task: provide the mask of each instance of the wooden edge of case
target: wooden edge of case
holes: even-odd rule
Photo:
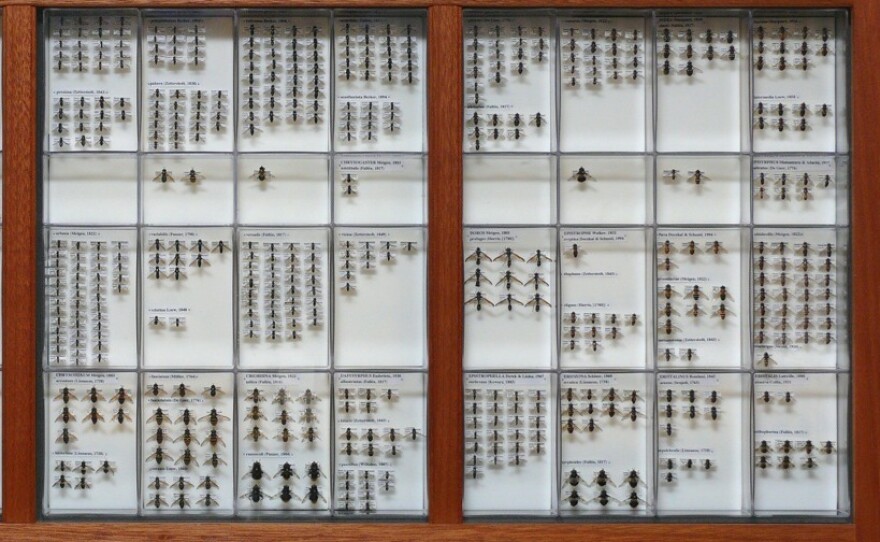
[[[36,416],[38,359],[37,344],[40,311],[38,307],[38,251],[39,227],[37,134],[38,130],[37,91],[37,10],[34,6],[16,5],[3,8],[3,104],[3,141],[7,144],[3,150],[3,207],[2,310],[6,317],[2,319],[3,385],[3,408],[2,425],[4,438],[3,471],[3,520],[20,524],[36,522],[37,498],[37,462],[38,452]]]
[[[430,7],[428,12],[429,46],[429,257],[429,523],[207,523],[173,522],[137,523],[38,522],[37,421],[39,297],[37,290],[39,224],[38,133],[38,7],[124,7],[114,0],[0,0],[3,11],[3,168],[4,174],[2,291],[3,327],[3,522],[0,526],[0,540],[35,541],[164,539],[187,541],[248,539],[252,541],[305,540],[494,540],[675,541],[713,539],[717,541],[816,540],[831,541],[880,540],[880,459],[875,438],[880,432],[880,414],[873,402],[880,393],[880,335],[873,327],[872,317],[880,312],[880,184],[871,179],[880,169],[880,70],[873,69],[880,47],[880,6],[872,0],[771,0],[756,6],[754,0],[725,0],[709,4],[704,0],[629,0],[625,6],[614,0],[463,0],[456,2],[426,0],[342,1],[279,1],[219,0],[210,7]],[[462,174],[461,7],[786,8],[851,8],[852,24],[852,327],[852,391],[853,524],[676,523],[672,522],[620,524],[606,523],[462,523],[461,499],[463,490],[462,420]],[[125,7],[206,7],[193,1],[169,0],[125,2]]]
[[[673,542],[711,540],[715,542],[817,541],[828,542],[850,542],[856,539],[853,525],[813,525],[635,524],[631,525],[578,523],[516,524],[471,523],[462,525],[387,523],[370,524],[358,523],[315,524],[311,523],[206,523],[160,522],[156,523],[39,523],[31,525],[6,525],[0,529],[0,539],[21,542],[68,542],[72,540],[87,540],[91,542],[117,542],[121,540],[155,540],[185,542],[216,542],[225,541],[278,542],[291,540],[321,542],[361,542],[365,540],[434,542],[457,540],[475,542],[522,540],[532,542]]]

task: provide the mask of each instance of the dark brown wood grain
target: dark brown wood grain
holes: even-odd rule
[[[852,51],[852,135],[852,300],[853,426],[852,442],[854,462],[854,518],[859,540],[880,540],[880,515],[877,508],[880,503],[880,455],[877,448],[877,437],[880,432],[880,415],[874,405],[880,391],[880,339],[874,319],[880,312],[880,234],[880,215],[877,211],[877,203],[880,199],[880,185],[875,180],[880,167],[880,103],[877,96],[880,85],[880,71],[872,67],[876,61],[876,53],[880,48],[878,25],[880,21],[880,5],[876,2],[858,2],[852,13],[853,30]]]
[[[856,540],[854,526],[802,525],[654,525],[562,524],[477,524],[455,525],[425,524],[363,524],[261,523],[222,524],[161,523],[112,524],[102,523],[43,523],[28,526],[7,525],[0,529],[0,541],[31,542],[118,542],[122,540],[161,540],[165,542],[221,542],[225,541],[272,542],[300,541],[307,542],[360,542],[372,540],[411,542],[457,541],[476,542],[498,541],[551,542],[689,542],[709,541],[716,542],[852,542]],[[860,539],[866,542],[874,542],[874,539]]]
[[[43,8],[93,8],[97,7],[156,8],[365,8],[393,7],[404,8],[438,6],[458,6],[468,8],[637,8],[642,9],[665,8],[679,9],[700,8],[738,8],[742,9],[759,8],[849,8],[865,0],[719,0],[710,2],[706,0],[628,0],[624,2],[617,0],[212,0],[208,6],[204,1],[194,0],[0,0],[0,5],[33,5]]]
[[[428,39],[429,213],[428,299],[429,307],[429,440],[428,477],[430,517],[431,523],[457,523],[462,519],[463,473],[463,411],[462,366],[463,339],[462,214],[463,54],[461,8],[444,6],[428,8]]]
[[[606,8],[671,9],[710,8],[714,9],[733,8],[744,9],[777,7],[782,8],[842,8],[849,7],[862,0],[721,0],[708,2],[704,0],[627,0],[623,3],[619,0],[456,0],[456,4],[466,8]]]
[[[37,10],[32,6],[8,6],[3,10],[3,178],[2,283],[3,429],[3,521],[9,523],[33,522],[36,517],[37,466],[36,415],[37,385],[37,255],[38,237],[37,216],[38,206],[36,181],[37,173]]]
[[[353,9],[374,8],[425,8],[439,3],[434,0],[213,0],[209,3],[198,0],[36,0],[32,1],[2,0],[0,6],[23,3],[43,8],[96,8],[100,7],[117,8],[186,8],[190,9],[245,8],[268,9],[273,8],[298,9],[349,8]]]

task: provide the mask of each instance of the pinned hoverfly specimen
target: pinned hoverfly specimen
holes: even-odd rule
[[[275,176],[265,166],[261,165],[251,174],[250,178],[254,179],[262,183],[271,180]]]
[[[552,307],[552,305],[545,297],[538,293],[535,293],[525,304],[525,305],[533,308],[535,312],[540,312],[542,305],[548,307]]]
[[[564,254],[573,258],[578,258],[584,253],[583,246],[576,242],[574,242],[566,246],[564,250]]]
[[[213,398],[222,397],[226,394],[223,389],[215,384],[211,384],[210,386],[206,386],[202,391],[202,396],[213,399]]]
[[[123,387],[121,387],[115,390],[115,394],[108,399],[108,402],[116,402],[121,405],[132,401],[131,393]]]
[[[492,261],[502,261],[508,267],[512,267],[513,263],[517,261],[522,262],[526,261],[523,257],[518,254],[511,248],[507,246],[502,253],[492,259]]]
[[[63,387],[55,397],[53,397],[53,400],[58,401],[62,401],[63,403],[67,403],[71,401],[71,400],[76,401],[77,399],[72,388],[67,387]]]
[[[172,182],[176,179],[174,177],[169,170],[164,168],[156,172],[156,174],[153,178],[153,182],[158,182],[162,184],[166,184]]]
[[[181,174],[178,178],[185,181],[188,185],[196,185],[202,182],[206,178],[204,174],[192,168],[181,173]]]
[[[231,420],[230,418],[218,412],[217,408],[212,408],[208,413],[198,419],[199,423],[200,422],[207,420],[210,425],[216,427],[222,422]]]
[[[342,175],[341,179],[342,193],[345,196],[352,196],[357,195],[358,191],[358,174],[347,173]]]
[[[61,429],[61,430],[58,436],[55,440],[56,443],[66,444],[70,444],[75,442],[79,439],[66,427]]]
[[[145,391],[146,395],[153,397],[161,397],[167,395],[166,391],[162,385],[158,383],[155,383],[148,385]]]
[[[553,258],[552,258],[544,251],[537,249],[535,253],[526,260],[529,263],[534,263],[537,267],[541,267],[543,262],[553,262]]]
[[[664,170],[662,174],[664,181],[670,183],[676,183],[684,178],[684,174],[681,170],[677,169],[671,169],[667,170]]]
[[[160,407],[157,407],[152,415],[147,419],[147,423],[151,423],[155,422],[157,426],[161,426],[164,424],[171,422],[167,412]]]
[[[473,252],[465,257],[465,262],[474,262],[478,267],[483,260],[488,261],[492,261],[492,257],[488,256],[480,247],[476,247]]]
[[[711,179],[704,170],[696,169],[697,170],[688,171],[688,182],[692,183],[696,185],[701,185],[705,181]]]
[[[485,306],[493,307],[497,304],[495,302],[486,298],[484,294],[480,291],[476,291],[473,296],[465,301],[465,305],[473,305],[477,311],[481,311]]]

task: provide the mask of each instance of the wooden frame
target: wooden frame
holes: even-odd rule
[[[870,318],[880,311],[880,220],[875,208],[880,198],[880,185],[871,178],[880,168],[880,103],[875,94],[880,85],[880,72],[872,68],[880,46],[880,3],[870,0],[745,0],[543,0],[215,0],[209,7],[420,7],[428,9],[429,179],[429,434],[429,520],[427,524],[227,522],[197,524],[173,522],[107,523],[38,522],[37,346],[39,319],[37,280],[39,258],[35,250],[39,234],[38,121],[40,117],[37,86],[39,9],[49,7],[93,8],[123,5],[119,0],[0,0],[3,9],[4,199],[2,290],[4,383],[3,396],[3,511],[0,540],[128,540],[160,537],[164,540],[236,540],[273,541],[295,538],[306,540],[361,540],[365,538],[442,540],[467,539],[663,541],[700,540],[818,540],[829,541],[880,540],[880,458],[874,441],[880,430],[880,414],[874,402],[880,391],[880,338]],[[462,396],[462,127],[462,9],[466,7],[639,8],[844,8],[852,11],[852,287],[855,294],[852,299],[853,523],[826,525],[615,523],[462,524],[463,467]],[[124,7],[207,7],[193,0],[130,0]]]

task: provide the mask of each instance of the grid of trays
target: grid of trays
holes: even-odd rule
[[[341,516],[361,514],[418,517],[426,515],[426,406],[425,19],[423,11],[229,10],[48,10],[44,16],[44,296],[46,323],[43,333],[43,512],[47,515],[229,515]]]
[[[464,25],[464,117],[465,513],[471,516],[535,515],[568,518],[698,516],[846,518],[850,515],[848,276],[849,213],[848,20],[844,11],[491,11],[467,10]]]

